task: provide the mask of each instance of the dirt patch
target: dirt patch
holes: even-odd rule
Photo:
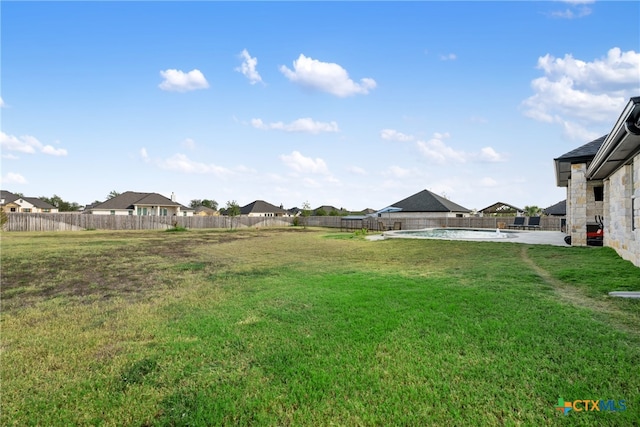
[[[198,250],[206,246],[226,244],[234,241],[266,237],[271,233],[228,233],[216,231],[209,233],[193,233],[133,234],[126,240],[120,233],[110,241],[102,236],[89,245],[87,241],[64,241],[59,245],[60,249],[53,252],[40,252],[36,249],[26,260],[24,256],[13,256],[5,251],[2,261],[2,309],[12,309],[32,305],[38,301],[58,297],[71,297],[82,300],[90,296],[98,296],[102,298],[125,297],[131,300],[141,298],[158,289],[179,285],[186,274],[201,274],[206,277],[225,269],[226,260],[202,259]],[[122,242],[124,238],[124,244],[114,245],[114,241]]]

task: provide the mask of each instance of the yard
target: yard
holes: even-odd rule
[[[371,242],[353,233],[291,227],[278,229],[103,232],[1,233],[1,425],[131,425],[454,425],[458,426],[501,425],[635,425],[640,417],[640,301],[607,297],[609,290],[640,290],[640,270],[608,248],[582,248],[502,243],[396,239]],[[566,415],[556,409],[560,400],[615,401],[599,411],[582,402]]]

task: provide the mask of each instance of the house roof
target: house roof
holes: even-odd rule
[[[557,186],[566,187],[571,174],[571,164],[580,163],[590,163],[602,145],[607,136],[608,135],[604,135],[562,155],[554,159],[556,175]]]
[[[401,208],[403,212],[459,212],[468,213],[470,210],[433,193],[425,189],[407,198],[392,204],[391,206]]]
[[[287,211],[269,203],[262,200],[257,200],[253,202],[240,208],[240,214],[246,215],[252,213],[279,213],[283,214],[288,213]]]
[[[4,204],[15,202],[17,200],[21,199],[29,203],[37,208],[44,209],[57,209],[55,206],[39,198],[35,197],[24,197],[17,195],[5,190],[0,190],[0,199],[4,199]]]
[[[605,139],[587,169],[587,178],[592,179],[604,179],[608,177],[619,168],[640,151],[640,97],[632,97],[629,101],[617,120],[612,130]]]
[[[328,214],[332,212],[333,211],[335,211],[339,213],[343,213],[347,212],[347,211],[343,209],[339,209],[333,206],[329,205],[322,205],[312,211],[315,212],[316,212],[321,209],[325,211]]]
[[[116,210],[120,209],[129,210],[134,208],[134,206],[144,205],[153,206],[179,206],[181,210],[194,210],[157,193],[147,193],[127,191],[104,202],[95,205],[90,209],[111,210]]]
[[[216,212],[218,212],[217,211],[213,209],[206,206],[199,206],[195,208],[195,213],[203,212],[212,214]]]
[[[497,202],[483,209],[478,211],[479,212],[490,214],[495,213],[506,213],[519,212],[523,212],[524,210],[509,204],[501,202]]]
[[[25,197],[22,199],[32,204],[34,207],[42,209],[57,209],[57,207],[53,205],[38,198],[32,197]]]
[[[0,199],[3,199],[5,204],[7,203],[11,203],[19,198],[19,196],[5,190],[0,190]]]
[[[543,210],[543,213],[547,215],[558,216],[562,216],[566,215],[566,199],[564,200],[559,202]]]

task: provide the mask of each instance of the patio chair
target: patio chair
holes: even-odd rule
[[[388,230],[383,221],[378,221],[378,227],[379,231],[384,231]]]
[[[529,220],[526,226],[529,230],[534,229],[540,229],[540,223],[541,217],[539,216],[531,216],[533,217],[529,217]]]
[[[401,222],[399,221],[395,221],[397,222],[394,222],[393,230],[401,230]]]
[[[514,223],[508,225],[508,228],[513,228],[524,229],[525,223],[525,217],[517,217],[514,219]]]

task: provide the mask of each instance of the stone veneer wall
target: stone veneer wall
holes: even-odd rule
[[[630,261],[635,265],[640,267],[640,154],[635,156],[633,163],[621,168],[609,177],[605,184],[605,204],[606,214],[604,245],[614,248],[622,258]]]
[[[586,246],[586,240],[587,204],[587,186],[586,173],[587,165],[583,163],[571,165],[571,176],[568,183],[567,210],[567,231],[571,236],[571,242],[572,246]]]

